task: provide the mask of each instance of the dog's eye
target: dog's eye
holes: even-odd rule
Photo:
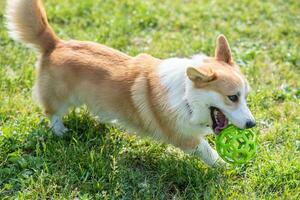
[[[231,95],[227,97],[233,102],[237,102],[238,100],[238,95]]]

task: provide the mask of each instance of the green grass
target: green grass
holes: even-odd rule
[[[71,199],[77,197],[81,199],[222,199],[300,199],[300,17],[300,1],[290,0],[270,0],[266,1],[254,0],[236,1],[232,0],[200,1],[193,0],[179,1],[168,0],[162,1],[142,1],[134,0],[118,1],[68,0],[64,1],[49,0],[45,3],[50,22],[59,36],[64,39],[93,40],[117,48],[131,55],[135,55],[140,52],[145,52],[161,58],[176,56],[188,56],[201,51],[211,55],[214,51],[215,39],[219,33],[225,34],[230,41],[235,59],[249,79],[253,89],[249,99],[249,104],[258,122],[255,130],[258,134],[259,144],[258,154],[253,161],[242,167],[231,167],[227,169],[210,169],[195,157],[189,156],[173,146],[129,135],[119,129],[98,123],[84,108],[71,112],[64,120],[71,133],[64,139],[56,138],[48,127],[48,121],[31,97],[31,89],[35,80],[34,64],[37,58],[34,52],[9,39],[4,24],[4,0],[0,4],[0,199]]]

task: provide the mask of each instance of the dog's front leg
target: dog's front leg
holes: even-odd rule
[[[200,142],[195,149],[193,153],[195,155],[201,158],[204,162],[210,166],[212,166],[225,165],[225,161],[223,161],[218,154],[210,145],[203,137],[202,139],[201,137]]]

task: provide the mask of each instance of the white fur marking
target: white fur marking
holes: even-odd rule
[[[56,135],[62,137],[64,134],[68,129],[64,126],[62,121],[61,118],[55,115],[53,117],[52,115],[51,122],[51,126],[53,130]]]
[[[199,145],[197,146],[195,151],[194,154],[200,157],[204,162],[210,166],[214,166],[218,160],[219,159],[219,155],[218,154],[209,144],[205,139],[201,139]]]
[[[191,92],[193,87],[192,82],[188,78],[186,74],[186,69],[191,66],[200,66],[203,61],[208,56],[202,55],[196,55],[189,59],[185,58],[171,58],[166,60],[159,66],[158,71],[161,83],[167,90],[168,101],[166,107],[170,108],[175,115],[176,119],[176,129],[179,134],[188,135],[193,135],[195,136],[211,134],[212,132],[210,128],[206,126],[210,124],[210,119],[209,110],[205,102],[201,101],[206,98],[199,98],[199,95]],[[190,106],[185,106],[187,102]],[[189,108],[191,108],[192,112],[191,114]],[[201,95],[205,94],[202,91]]]

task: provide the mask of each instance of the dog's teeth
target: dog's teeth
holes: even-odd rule
[[[214,116],[217,123],[219,123],[218,116],[218,111],[216,109],[214,112]]]
[[[214,116],[217,117],[218,115],[218,111],[215,110],[214,112]]]

